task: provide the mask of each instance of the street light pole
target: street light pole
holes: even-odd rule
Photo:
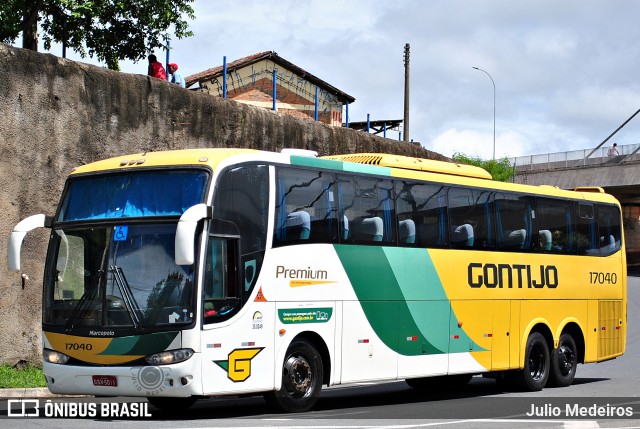
[[[475,66],[471,68],[484,72],[488,77],[489,77],[493,85],[493,160],[495,160],[495,131],[496,109],[496,89],[494,80],[488,72]]]

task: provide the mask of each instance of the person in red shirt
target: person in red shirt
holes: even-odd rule
[[[153,54],[148,55],[149,64],[148,71],[148,75],[159,79],[166,80],[166,72],[162,64],[157,61],[157,57]]]

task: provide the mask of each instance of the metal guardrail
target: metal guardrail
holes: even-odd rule
[[[524,156],[509,158],[510,163],[517,171],[535,171],[555,169],[567,169],[576,168],[584,166],[609,165],[620,164],[640,160],[640,144],[632,144],[628,145],[616,146],[620,155],[612,156],[607,155],[609,147],[603,147],[594,152],[588,159],[587,157],[594,149],[589,149]]]

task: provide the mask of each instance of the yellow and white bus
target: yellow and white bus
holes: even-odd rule
[[[601,362],[624,354],[626,337],[626,266],[620,205],[598,187],[572,191],[491,181],[489,174],[477,167],[384,154],[358,154],[324,157],[293,149],[279,153],[234,149],[194,149],[122,156],[81,166],[69,175],[55,216],[34,215],[18,223],[10,236],[8,258],[11,271],[20,271],[20,247],[27,232],[39,226],[52,229],[44,274],[43,319],[44,374],[53,393],[147,397],[155,407],[186,408],[204,396],[264,394],[269,403],[289,412],[307,411],[315,404],[322,387],[349,383],[405,379],[411,387],[429,389],[441,383],[466,382],[475,374],[516,381],[527,391],[572,384],[578,363]]]

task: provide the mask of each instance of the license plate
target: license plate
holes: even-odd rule
[[[117,378],[114,376],[99,375],[96,375],[92,376],[93,386],[97,386],[117,387]]]

